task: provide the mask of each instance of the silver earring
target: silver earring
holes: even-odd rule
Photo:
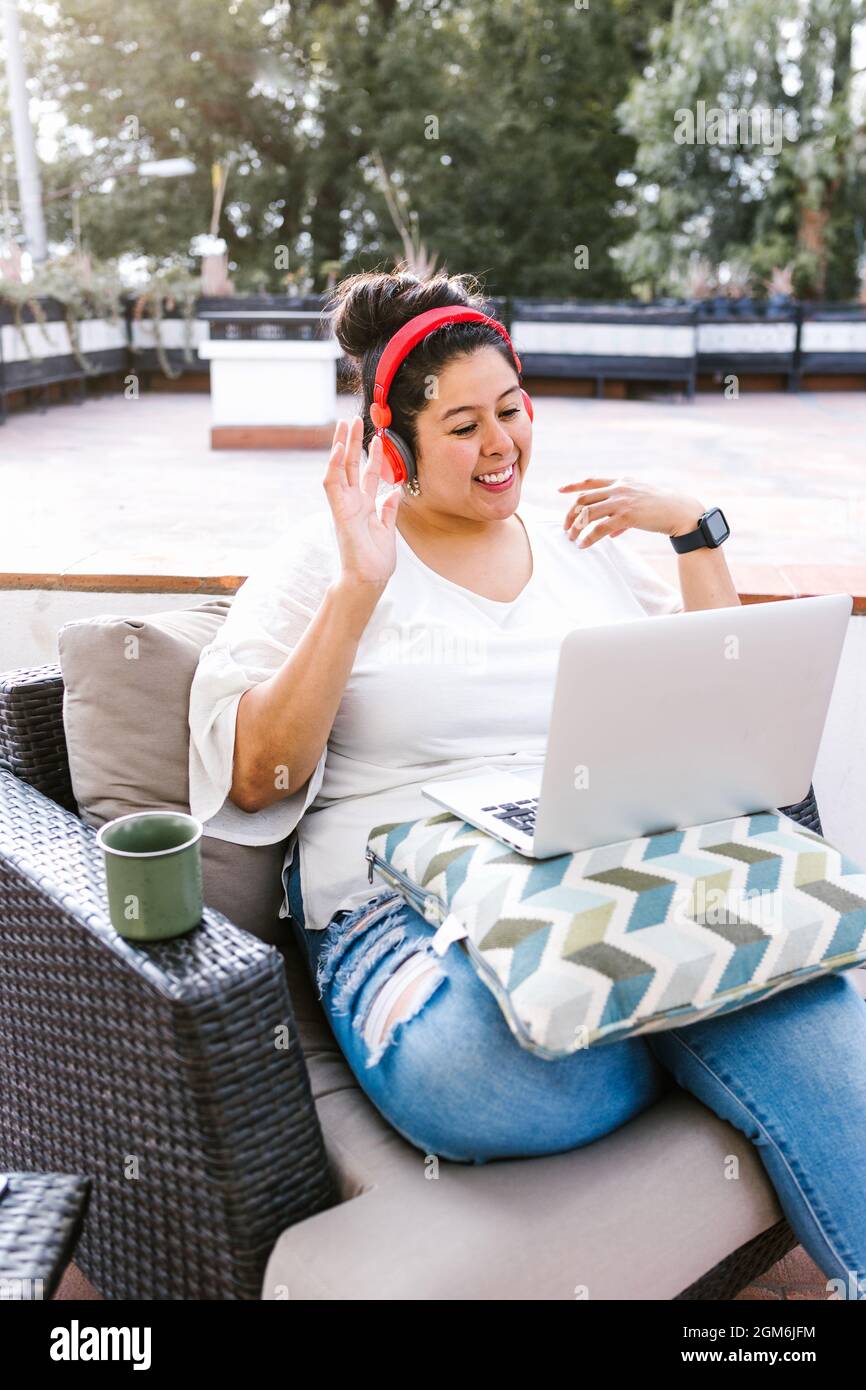
[[[419,496],[421,491],[417,478],[413,478],[403,484],[404,490],[407,493],[413,496]]]

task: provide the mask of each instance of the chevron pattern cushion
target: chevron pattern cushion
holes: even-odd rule
[[[528,859],[448,812],[407,823],[376,826],[369,834],[367,857],[372,868],[439,928],[433,942],[440,953],[462,938],[474,967],[497,999],[518,1042],[543,1058],[556,1059],[582,1048],[689,1023],[744,1006],[830,971],[846,970],[866,961],[866,872],[821,837],[776,810],[662,833],[544,860]]]

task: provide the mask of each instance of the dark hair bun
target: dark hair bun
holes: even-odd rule
[[[358,362],[367,354],[382,347],[389,338],[414,316],[430,309],[451,306],[464,306],[484,310],[485,302],[478,281],[472,275],[439,273],[423,280],[413,273],[398,267],[394,272],[362,272],[348,277],[338,284],[326,308],[333,313],[333,331],[345,354]]]

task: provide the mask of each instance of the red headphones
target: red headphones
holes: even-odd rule
[[[500,322],[478,310],[465,307],[445,307],[426,311],[412,318],[396,332],[387,344],[378,363],[374,388],[374,398],[370,408],[370,417],[376,433],[382,440],[382,477],[385,482],[402,483],[416,478],[416,466],[413,452],[405,440],[389,427],[392,417],[387,401],[387,395],[397,369],[411,350],[430,333],[445,324],[455,322],[479,322],[494,328],[508,345],[519,375],[522,367],[507,332]],[[531,421],[534,411],[528,392],[521,388],[523,402]]]

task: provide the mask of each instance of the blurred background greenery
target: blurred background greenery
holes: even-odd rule
[[[479,274],[489,294],[607,299],[707,294],[716,289],[844,300],[861,294],[866,210],[866,0],[708,0],[695,4],[660,0],[317,0],[20,0],[32,111],[37,112],[42,188],[51,254],[75,249],[94,260],[193,270],[208,233],[223,239],[231,285],[237,292],[321,291],[352,270],[407,260]],[[708,107],[765,108],[786,113],[797,133],[774,154],[766,145],[677,144],[674,113],[700,101]],[[11,127],[0,65],[0,238],[21,242]],[[138,172],[142,163],[188,159],[194,171],[169,178]]]

